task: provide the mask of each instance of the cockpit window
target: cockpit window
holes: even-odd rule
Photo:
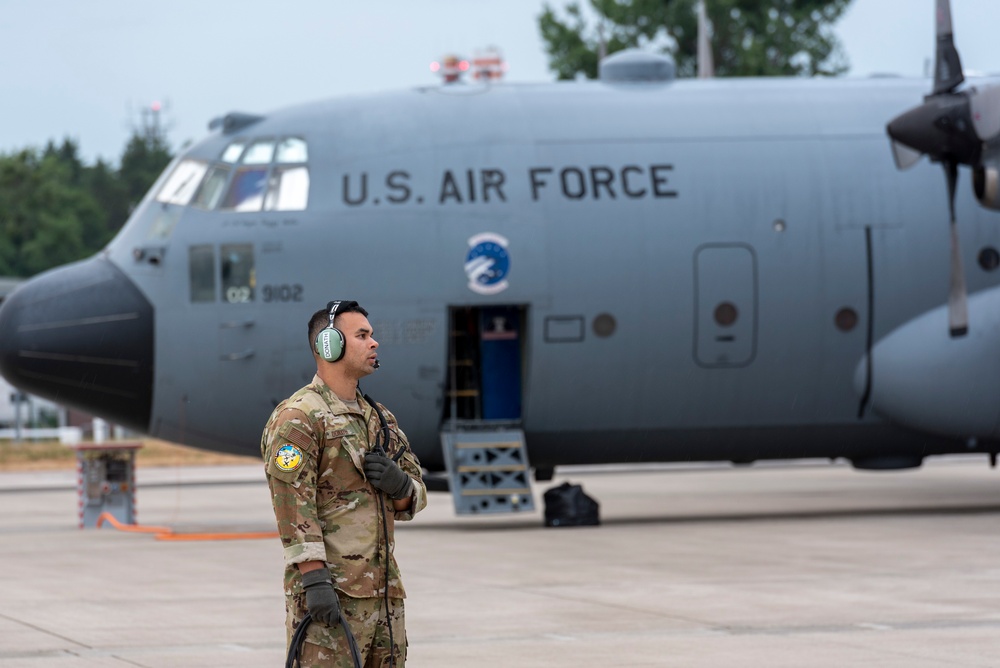
[[[261,210],[267,178],[267,166],[243,168],[237,170],[222,208],[231,209],[242,212]]]
[[[156,196],[156,200],[164,203],[175,204],[183,206],[189,203],[208,167],[205,163],[192,160],[183,160],[177,166],[160,189]]]
[[[239,159],[242,154],[246,144],[246,140],[240,139],[229,144],[225,149],[221,157],[222,161],[227,163],[234,164],[239,161]]]
[[[308,150],[306,141],[299,137],[290,136],[275,139],[269,138],[250,140],[241,160],[241,165],[232,177],[225,197],[218,206],[223,209],[245,212],[262,211],[288,211],[303,210],[307,209],[310,181],[308,166]]]
[[[252,139],[243,138],[234,140],[223,149],[219,161],[210,164],[192,159],[181,160],[156,194],[156,201],[184,206],[189,204],[205,210],[226,210],[244,212],[306,210],[308,203],[310,181],[307,142],[300,137],[289,136]]]
[[[289,137],[282,140],[277,147],[276,162],[281,163],[305,163],[308,159],[307,146],[305,141],[296,137]]]
[[[254,141],[248,148],[244,154],[242,160],[242,164],[251,164],[255,165],[262,164],[269,164],[273,159],[275,145],[272,139]]]
[[[308,169],[304,166],[289,166],[287,167],[275,167],[271,175],[268,192],[264,202],[265,210],[287,211],[296,210],[304,210],[308,201],[309,179]]]
[[[225,191],[225,186],[227,182],[230,170],[227,166],[215,165],[209,169],[207,175],[202,182],[193,200],[193,204],[200,208],[210,210],[216,208],[219,204]]]

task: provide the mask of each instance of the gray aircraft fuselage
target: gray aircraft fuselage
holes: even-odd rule
[[[520,312],[520,422],[534,467],[620,462],[842,457],[880,467],[944,452],[995,451],[1000,406],[969,404],[996,387],[962,385],[971,374],[998,375],[996,293],[1000,274],[980,267],[980,252],[1000,247],[1000,215],[977,206],[965,172],[956,206],[971,302],[969,336],[949,341],[941,308],[947,296],[947,204],[939,168],[924,161],[905,174],[895,170],[885,134],[885,122],[922,98],[927,80],[750,79],[434,87],[296,106],[228,131],[217,131],[177,157],[213,165],[236,139],[295,137],[308,143],[308,206],[303,210],[239,211],[166,203],[155,199],[170,169],[107,248],[95,258],[39,276],[18,290],[0,310],[3,373],[17,386],[162,438],[220,451],[257,454],[262,426],[276,403],[307,382],[316,369],[305,331],[308,317],[332,299],[357,299],[369,312],[383,367],[361,386],[394,412],[426,468],[443,468],[439,437],[448,404],[450,315],[460,307],[512,306]],[[903,346],[907,389],[918,397],[881,412],[882,388],[889,407],[902,390],[880,385],[879,345],[868,367],[868,348],[922,317],[933,323]],[[507,266],[503,278],[476,291],[469,256],[478,239],[489,238]],[[247,287],[227,291],[228,252],[253,260]],[[211,264],[213,294],[193,302],[192,265],[196,256]],[[952,425],[935,419],[923,424],[921,402],[942,406],[948,415],[971,412]],[[966,351],[958,380],[937,386],[938,374],[948,375],[950,346]]]

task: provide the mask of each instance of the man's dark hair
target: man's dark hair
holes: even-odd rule
[[[329,316],[330,308],[328,307],[317,311],[311,316],[308,326],[309,346],[311,350],[314,350],[315,340],[319,333],[329,325]],[[368,312],[355,301],[343,301],[337,311],[337,317],[345,313],[354,312],[360,313],[367,318]]]

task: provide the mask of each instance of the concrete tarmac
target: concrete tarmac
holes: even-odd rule
[[[397,552],[408,594],[407,611],[410,668],[575,666],[786,667],[878,666],[882,668],[1000,666],[1000,475],[978,457],[931,460],[919,471],[879,473],[858,472],[844,466],[788,465],[735,469],[706,466],[560,471],[555,481],[536,485],[537,512],[522,516],[457,518],[447,494],[431,494],[431,505],[411,523],[398,525]],[[77,529],[75,473],[0,474],[0,667],[20,668],[281,666],[284,660],[281,547],[276,539],[174,542],[157,540],[154,535]],[[180,532],[273,531],[273,517],[260,466],[139,470],[138,506],[140,524],[166,525]],[[542,526],[541,492],[568,478],[601,503],[601,527],[547,529]]]

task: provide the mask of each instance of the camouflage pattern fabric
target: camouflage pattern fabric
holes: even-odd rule
[[[383,599],[354,599],[341,595],[343,615],[347,621],[359,649],[364,666],[375,668],[389,665],[389,629],[385,619]],[[328,630],[338,644],[332,648],[317,644],[309,640],[309,631],[301,652],[300,668],[354,668],[346,637],[339,625]],[[404,668],[407,646],[404,630],[405,624],[402,599],[390,599],[394,663],[397,668]],[[318,624],[313,621],[310,630]]]
[[[398,464],[414,481],[410,509],[394,512],[391,498],[368,483],[363,474],[364,453],[373,447],[381,426],[376,412],[357,394],[360,410],[349,409],[318,376],[275,408],[263,431],[261,449],[280,537],[284,550],[285,571],[284,586],[289,631],[303,618],[306,608],[297,564],[306,561],[326,561],[336,588],[350,598],[382,598],[387,583],[390,598],[406,598],[394,556],[394,521],[408,521],[428,503],[419,463],[394,416],[379,404],[389,426],[389,443],[384,446],[390,457],[404,449]],[[327,648],[336,647],[337,637],[320,624],[312,624],[306,636],[309,641]],[[389,540],[387,565],[385,559],[383,516],[380,504],[384,504]]]

